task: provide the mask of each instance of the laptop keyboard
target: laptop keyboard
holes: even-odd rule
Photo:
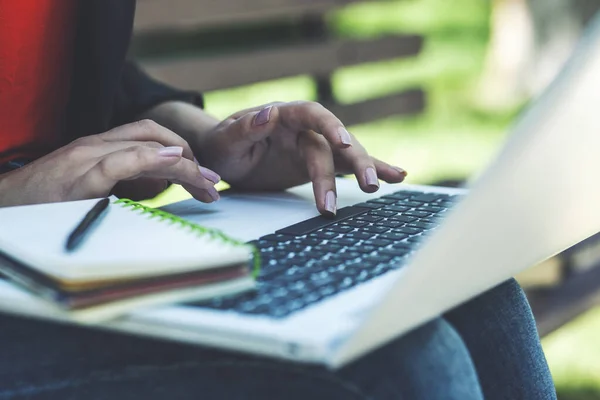
[[[335,219],[316,217],[280,230],[250,243],[261,249],[262,268],[257,280],[257,291],[231,297],[214,299],[208,302],[193,304],[200,307],[281,318],[285,317],[310,305],[403,266],[422,240],[434,229],[459,196],[406,191],[401,191],[339,210]]]

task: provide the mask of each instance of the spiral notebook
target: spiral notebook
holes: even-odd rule
[[[65,241],[71,231],[98,200],[91,200],[0,208],[0,273],[62,310],[72,318],[81,322],[95,322],[114,317],[136,308],[167,303],[202,300],[213,297],[229,295],[253,289],[252,267],[259,264],[253,248],[218,231],[188,222],[165,212],[149,208],[129,200],[113,198],[106,214],[80,248],[72,252],[65,251]]]

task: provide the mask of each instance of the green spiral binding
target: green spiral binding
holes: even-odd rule
[[[260,270],[261,263],[260,252],[257,248],[232,238],[217,229],[207,228],[197,224],[193,223],[174,215],[154,208],[149,207],[128,199],[123,198],[116,201],[115,204],[119,204],[136,210],[141,210],[143,214],[147,215],[151,218],[157,218],[161,221],[169,221],[175,223],[184,228],[189,228],[199,236],[204,237],[208,236],[208,237],[238,246],[252,247],[253,257],[253,275],[256,279]]]

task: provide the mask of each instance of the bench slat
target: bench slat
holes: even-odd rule
[[[422,38],[418,36],[400,36],[364,41],[334,40],[312,44],[298,45],[261,51],[226,54],[208,58],[195,57],[175,59],[153,60],[141,60],[142,67],[152,76],[176,87],[204,91],[214,90],[298,75],[326,75],[343,66],[348,66],[366,62],[371,62],[417,54],[422,46]]]
[[[245,0],[214,0],[210,1],[188,0],[140,0],[138,4],[136,13],[135,30],[141,32],[156,30],[162,30],[183,29],[199,25],[203,27],[244,22],[253,22],[280,17],[290,18],[313,13],[322,13],[332,9],[358,0],[256,0],[249,1]]]
[[[347,125],[354,125],[393,116],[414,114],[422,111],[425,105],[425,95],[423,91],[419,89],[413,89],[397,94],[372,99],[357,103],[347,105],[335,103],[323,104]]]
[[[526,290],[533,312],[536,317],[539,332],[542,337],[547,335],[593,307],[600,305],[600,265],[590,270],[582,273],[568,279],[561,284],[553,288],[536,290],[532,289]]]

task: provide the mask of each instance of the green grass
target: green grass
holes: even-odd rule
[[[423,114],[409,118],[393,118],[350,128],[372,154],[407,169],[410,183],[430,183],[446,179],[463,179],[478,172],[493,155],[502,141],[519,109],[494,113],[478,111],[476,84],[482,70],[488,38],[489,14],[489,2],[478,0],[407,0],[400,1],[370,2],[349,7],[331,16],[331,24],[339,35],[363,38],[404,32],[421,33],[427,37],[423,53],[415,59],[402,59],[343,69],[334,76],[334,92],[341,102],[350,103],[416,86],[425,88],[428,95],[428,106]],[[562,400],[600,400],[600,329],[600,310],[594,310],[546,338],[542,341]],[[224,117],[237,110],[276,100],[284,101],[315,98],[315,85],[309,77],[302,76],[206,94],[207,110],[217,116]],[[155,205],[187,197],[179,188],[156,200]]]
[[[543,344],[558,391],[561,399],[574,400],[585,400],[600,399],[600,339],[600,307],[590,311],[544,339]]]

